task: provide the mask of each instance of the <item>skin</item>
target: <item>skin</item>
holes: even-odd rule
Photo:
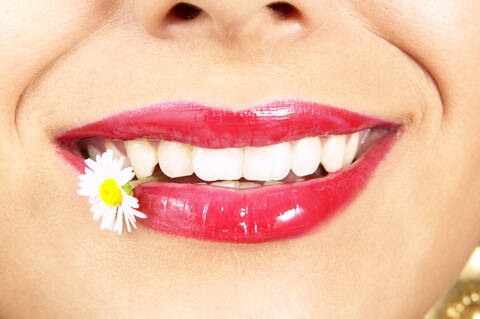
[[[291,0],[299,13],[281,21],[266,8],[267,0],[192,0],[204,13],[190,22],[165,18],[175,1],[53,0],[17,1],[4,0],[0,2],[0,102],[0,159],[2,182],[0,186],[0,318],[10,318],[286,318],[420,318],[453,281],[480,238],[480,174],[478,170],[480,159],[480,2],[475,0],[342,0]],[[77,175],[56,153],[52,140],[65,130],[122,111],[168,100],[185,99],[240,109],[282,98],[310,99],[402,123],[402,135],[362,194],[335,219],[308,235],[292,240],[253,245],[242,245],[206,242],[167,235],[140,227],[135,233],[122,235],[100,231],[98,222],[92,221],[87,200],[77,195]]]

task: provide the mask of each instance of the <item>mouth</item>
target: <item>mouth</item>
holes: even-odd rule
[[[92,158],[108,149],[112,149],[115,157],[124,157],[127,166],[132,166],[136,175],[134,194],[139,201],[139,210],[148,217],[138,222],[157,231],[204,240],[245,243],[255,243],[293,238],[308,233],[340,212],[357,197],[366,186],[378,166],[399,136],[401,125],[373,117],[318,103],[293,100],[273,102],[245,110],[235,111],[184,101],[168,102],[117,114],[98,121],[68,130],[55,139],[59,154],[72,166],[83,174],[86,158]]]

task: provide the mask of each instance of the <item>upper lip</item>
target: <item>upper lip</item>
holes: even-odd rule
[[[338,212],[354,199],[367,184],[375,169],[396,139],[394,134],[388,134],[374,145],[356,162],[350,168],[338,171],[324,178],[314,179],[296,183],[263,187],[247,190],[229,190],[207,185],[156,183],[141,184],[134,189],[135,196],[139,199],[140,209],[148,218],[140,222],[154,229],[195,238],[223,241],[248,242],[261,242],[297,236],[311,229]],[[386,127],[395,132],[400,124],[314,102],[294,100],[274,101],[274,102],[240,111],[205,106],[189,101],[167,102],[131,111],[124,112],[67,131],[56,138],[59,151],[67,161],[81,171],[85,168],[84,160],[75,144],[81,138],[100,137],[124,140],[143,138],[170,140],[202,147],[216,148],[258,146],[296,140],[309,136],[345,134],[375,127]]]
[[[71,129],[57,138],[57,142],[71,142],[82,138],[93,137],[101,137],[124,140],[129,140],[141,137],[175,141],[192,145],[211,148],[241,147],[248,146],[260,146],[300,139],[307,136],[314,136],[336,134],[346,134],[380,125],[386,127],[395,127],[399,124],[315,102],[294,100],[281,100],[239,111],[234,111],[223,108],[205,106],[198,103],[187,101],[166,102],[116,114],[95,122]]]

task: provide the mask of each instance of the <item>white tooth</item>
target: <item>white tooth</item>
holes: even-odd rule
[[[226,187],[231,188],[238,188],[239,186],[239,182],[237,181],[221,181],[219,182],[211,183],[210,185]]]
[[[240,189],[253,188],[260,187],[261,185],[256,183],[250,182],[241,182],[239,183],[239,187]]]
[[[192,153],[193,166],[195,173],[199,178],[206,181],[225,180],[235,180],[241,178],[242,174],[243,150],[239,148],[234,148],[212,149],[197,147],[193,147],[193,155]]]
[[[113,157],[116,159],[120,159],[122,156],[124,159],[124,163],[122,167],[123,168],[130,167],[131,165],[129,160],[127,156],[126,156],[121,152],[120,151],[113,141],[109,139],[106,139],[104,144],[106,150],[112,150],[113,154]]]
[[[87,151],[90,159],[96,160],[96,156],[99,155],[101,155],[101,151],[99,149],[92,145],[87,145]]]
[[[267,181],[262,185],[266,186],[271,185],[275,185],[282,184],[282,182],[278,181]]]
[[[322,147],[321,143],[320,138],[316,137],[307,137],[293,143],[292,156],[292,171],[298,176],[304,176],[312,174],[316,171],[320,163],[321,159]]]
[[[356,132],[349,136],[350,137],[347,143],[345,152],[345,156],[343,162],[343,167],[349,166],[353,161],[357,152],[358,147],[359,143],[359,134],[360,133]]]
[[[346,145],[346,139],[345,135],[333,135],[328,137],[323,145],[322,154],[322,158],[321,163],[322,161],[323,166],[327,172],[334,172],[342,168]]]
[[[135,174],[139,178],[147,177],[152,175],[154,169],[157,163],[158,163],[156,149],[145,139],[138,139],[136,140],[125,141],[124,145],[129,159],[132,164]]]
[[[289,142],[283,143],[268,146],[258,147],[245,147],[244,150],[243,176],[249,180],[267,181],[274,180],[281,180],[287,176],[291,167],[291,146]]]
[[[166,141],[160,141],[158,147],[158,158],[160,167],[164,174],[171,178],[186,176],[192,175],[194,173],[192,161],[192,146],[176,142]]]

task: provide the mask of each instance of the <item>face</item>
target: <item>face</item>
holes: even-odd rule
[[[1,166],[0,281],[3,292],[0,302],[1,318],[28,317],[132,317],[190,318],[200,313],[206,317],[323,318],[420,318],[453,280],[480,237],[480,184],[480,89],[480,1],[426,0],[373,1],[294,0],[277,6],[260,0],[237,1],[193,0],[191,6],[180,6],[174,1],[133,0],[119,1],[38,0],[1,2],[0,69]],[[159,139],[170,140],[187,153],[201,146],[208,160],[223,164],[211,149],[232,147],[243,150],[241,164],[245,176],[248,150],[259,159],[271,158],[269,163],[250,161],[250,169],[262,171],[281,162],[282,144],[292,153],[300,138],[314,137],[325,155],[330,136],[346,135],[344,145],[356,133],[363,134],[391,126],[389,150],[374,150],[386,137],[372,142],[370,151],[350,165],[325,172],[328,160],[317,153],[323,172],[284,184],[226,191],[222,186],[180,184],[185,194],[158,196],[144,182],[135,192],[147,217],[134,232],[120,235],[98,229],[101,221],[92,221],[88,199],[77,195],[79,171],[57,151],[66,145],[58,140],[72,130],[120,112],[95,132],[91,128],[73,142],[84,151],[96,143],[101,152],[106,139],[131,140],[149,136],[148,143],[158,148]],[[185,205],[196,200],[208,208],[244,195],[260,199],[279,194],[310,217],[269,237],[265,229],[256,233],[261,237],[237,237],[229,229],[227,238],[208,236],[166,231],[171,224],[161,224],[164,215],[185,222]],[[132,143],[124,149],[138,176],[145,167],[145,148]],[[158,133],[146,132],[146,118],[132,117],[132,124],[120,124],[132,113],[121,113],[158,103],[162,106],[147,109]],[[280,101],[265,119],[248,128],[241,123],[242,114],[252,114],[273,101]],[[330,194],[321,190],[295,202],[291,194],[314,183],[334,189]],[[183,209],[148,210],[145,198],[150,196],[153,207],[163,200],[182,204]],[[281,208],[272,201],[259,214],[279,215]],[[167,152],[165,165],[175,170],[181,161]],[[284,179],[284,175],[246,178],[246,182]],[[169,110],[172,101],[194,101],[202,107],[180,104]],[[335,202],[331,209],[306,204],[310,202]],[[186,120],[189,114],[205,116],[197,123]],[[237,125],[243,130],[228,137],[228,129]],[[261,150],[248,147],[272,144],[279,146]],[[316,103],[307,115],[304,100]],[[288,127],[289,136],[277,137],[282,127]],[[225,212],[230,214],[242,204],[234,203]],[[281,112],[287,110],[287,122],[281,122]],[[220,227],[218,215],[210,227]],[[327,121],[328,112],[341,114]],[[181,122],[193,129],[182,131]],[[218,135],[207,137],[215,127]],[[329,220],[317,217],[327,213]]]

